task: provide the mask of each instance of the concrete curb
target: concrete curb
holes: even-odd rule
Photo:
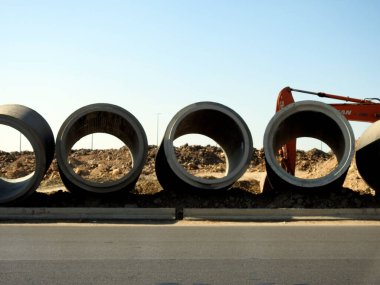
[[[28,208],[6,207],[4,208],[0,208],[0,221],[39,221],[76,220],[74,221],[83,220],[106,220],[121,221],[144,220],[153,220],[160,221],[175,220],[175,208]]]
[[[329,220],[380,220],[380,209],[375,208],[353,209],[349,208],[339,209],[298,209],[294,208],[278,209],[212,209],[188,208],[183,210],[183,220],[204,220],[227,221],[303,221],[310,220],[308,221]]]
[[[215,221],[316,221],[339,220],[380,220],[380,209],[375,208],[353,209],[295,209],[291,208],[279,209],[245,209],[185,208],[183,211],[183,220],[192,221],[210,220]],[[32,208],[10,207],[4,207],[0,209],[0,221],[92,221],[138,221],[150,220],[159,221],[176,221],[176,209],[172,208]]]

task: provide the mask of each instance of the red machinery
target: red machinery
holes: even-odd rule
[[[349,121],[374,122],[380,119],[380,103],[374,102],[375,100],[380,102],[380,99],[374,98],[359,99],[336,95],[329,94],[321,92],[313,92],[290,88],[291,87],[286,87],[280,91],[277,99],[276,112],[288,105],[295,102],[291,91],[315,95],[319,97],[328,98],[349,102],[351,103],[329,104],[333,107],[340,111]],[[296,155],[296,139],[290,141],[279,150],[279,154],[282,167],[289,173],[293,175],[295,174]]]

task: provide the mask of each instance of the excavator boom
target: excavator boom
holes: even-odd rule
[[[332,106],[336,109],[340,111],[349,121],[368,122],[372,123],[380,119],[380,103],[360,103],[356,104],[329,104]]]

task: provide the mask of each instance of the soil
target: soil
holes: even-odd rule
[[[140,177],[134,189],[128,193],[119,193],[104,195],[85,193],[70,192],[64,187],[60,177],[55,158],[39,187],[33,195],[22,201],[17,201],[16,205],[32,207],[172,207],[181,208],[185,207],[226,208],[355,208],[376,207],[380,205],[380,200],[373,189],[368,186],[359,175],[354,159],[342,188],[333,191],[320,193],[297,193],[286,191],[260,191],[260,183],[265,177],[265,170],[264,153],[262,149],[254,149],[248,170],[229,190],[212,193],[175,192],[162,189],[155,175],[155,157],[157,150],[156,146],[149,146],[148,157]],[[119,149],[96,150],[82,149],[73,151],[69,157],[69,162],[75,173],[89,180],[99,182],[113,181],[121,178],[131,169],[132,161],[128,148],[124,147]],[[223,177],[226,169],[226,162],[224,153],[220,148],[213,146],[186,145],[176,148],[178,162],[192,175],[212,179]],[[316,149],[308,151],[297,151],[296,176],[307,179],[325,176],[338,164],[333,154]],[[35,163],[34,152],[0,152],[0,177],[13,179],[24,176],[34,171]]]

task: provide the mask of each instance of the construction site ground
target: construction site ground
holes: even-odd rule
[[[354,159],[349,170],[343,187],[326,192],[316,192],[268,191],[260,192],[260,182],[265,176],[264,150],[254,149],[249,167],[245,174],[227,191],[217,191],[213,193],[205,193],[182,191],[170,191],[162,189],[155,175],[155,164],[156,146],[150,146],[146,163],[139,179],[134,189],[130,192],[123,192],[112,194],[102,195],[85,192],[70,192],[64,186],[60,178],[56,160],[54,160],[37,191],[25,200],[16,202],[13,206],[32,207],[85,207],[166,208],[275,208],[377,208],[380,204],[379,195],[365,183],[358,173]],[[99,182],[110,181],[119,179],[131,169],[131,160],[128,148],[124,147],[120,149],[93,150],[83,149],[73,151],[69,158],[70,163],[76,173],[86,179]],[[222,150],[215,146],[184,145],[176,149],[178,162],[191,174],[209,179],[215,179],[224,175],[226,168],[225,158]],[[308,151],[297,151],[296,176],[308,179],[321,177],[328,174],[337,164],[334,155],[315,149]],[[0,176],[5,178],[12,179],[26,175],[34,170],[35,159],[33,153],[25,151],[23,152],[0,152]]]

